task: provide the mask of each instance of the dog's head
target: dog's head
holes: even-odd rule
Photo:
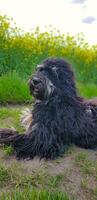
[[[74,75],[71,69],[71,67],[64,59],[58,58],[51,58],[44,60],[41,64],[37,65],[36,72],[36,73],[32,75],[29,81],[30,93],[37,99],[41,100],[45,100],[55,95],[59,95],[59,94],[63,96],[66,95],[75,95],[76,93],[74,79]]]

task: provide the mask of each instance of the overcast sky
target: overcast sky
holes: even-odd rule
[[[51,25],[56,28],[60,30],[63,34],[64,33],[70,32],[72,34],[76,34],[80,32],[83,32],[87,41],[91,44],[97,44],[97,0],[0,0],[0,14],[5,14],[9,16],[7,17],[12,17],[14,21],[19,27],[26,31],[29,31],[37,26],[39,26],[41,30],[44,30],[44,27],[47,26]]]

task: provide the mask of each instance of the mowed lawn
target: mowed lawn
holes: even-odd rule
[[[72,145],[69,150],[64,154],[64,156],[55,160],[51,161],[40,160],[36,158],[32,160],[17,160],[15,157],[15,153],[11,147],[7,147],[1,144],[0,149],[0,200],[97,200],[97,150],[86,150],[78,148]],[[21,110],[23,110],[25,106],[10,106],[6,107],[0,107],[0,127],[13,127],[21,133],[25,130],[21,127],[20,120],[20,116]]]

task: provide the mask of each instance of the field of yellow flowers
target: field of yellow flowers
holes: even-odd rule
[[[41,33],[38,27],[31,33],[26,33],[21,30],[15,26],[11,26],[12,22],[7,16],[0,16],[0,102],[3,103],[9,102],[16,103],[29,102],[30,98],[26,82],[31,73],[35,70],[35,66],[39,63],[45,58],[53,56],[62,57],[67,60],[71,63],[76,74],[77,86],[79,89],[81,94],[87,97],[97,96],[97,45],[92,46],[90,47],[86,42],[82,33],[79,34],[74,37],[69,34],[62,34],[57,30],[52,28],[48,31],[47,29],[45,32]],[[21,83],[21,87],[19,87],[20,85]]]

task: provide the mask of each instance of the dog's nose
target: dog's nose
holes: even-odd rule
[[[32,79],[33,86],[34,85],[40,84],[39,83],[40,81],[41,80],[35,77]]]

